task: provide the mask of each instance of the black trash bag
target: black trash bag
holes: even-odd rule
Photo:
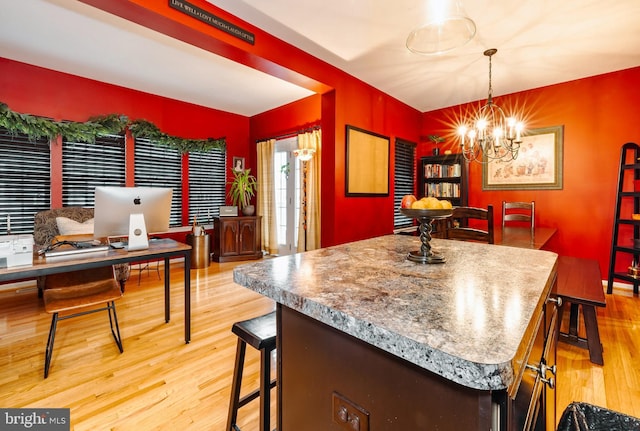
[[[557,431],[640,431],[640,419],[607,409],[585,403],[575,402],[568,405],[564,411],[558,424]]]

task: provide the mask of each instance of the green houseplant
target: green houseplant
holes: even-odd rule
[[[234,176],[233,181],[229,182],[230,188],[228,195],[233,205],[237,206],[246,215],[252,215],[255,210],[254,206],[250,204],[250,200],[255,194],[257,187],[257,181],[256,177],[250,174],[250,169],[242,170],[236,170],[232,169]]]

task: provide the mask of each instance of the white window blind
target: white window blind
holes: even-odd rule
[[[219,207],[225,205],[226,175],[226,152],[217,149],[207,152],[191,152],[189,155],[189,219],[192,221],[196,216],[199,223],[204,224],[212,223],[213,217],[219,216]]]
[[[141,138],[135,138],[135,163],[134,174],[136,186],[153,187],[168,187],[173,189],[173,195],[171,209],[170,226],[182,226],[182,171],[181,154],[177,150],[153,144],[150,140]]]
[[[403,196],[409,194],[414,194],[414,182],[415,176],[414,172],[415,158],[415,150],[416,144],[396,138],[395,147],[394,197],[394,228],[408,227],[412,225],[412,220],[400,213],[399,209]]]
[[[7,234],[7,216],[11,217],[10,222],[11,233],[16,234],[33,233],[34,213],[50,209],[50,154],[48,138],[42,138],[31,142],[26,136],[19,134],[13,135],[4,128],[0,128],[0,234]]]
[[[125,138],[121,135],[102,135],[96,137],[95,143],[63,141],[62,186],[62,196],[63,206],[71,206],[94,207],[95,186],[125,186]]]

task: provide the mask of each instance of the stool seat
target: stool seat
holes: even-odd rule
[[[265,315],[235,323],[232,327],[232,332],[254,348],[258,350],[266,349],[271,350],[275,349],[276,341],[276,316],[275,311]]]
[[[275,311],[258,317],[234,323],[231,330],[238,338],[234,372],[226,431],[240,431],[236,424],[238,409],[260,396],[260,431],[270,431],[270,389],[276,386],[276,380],[271,380],[271,353],[276,347],[277,330],[276,321],[276,315]],[[245,354],[247,344],[260,351],[260,387],[241,398],[240,394]]]

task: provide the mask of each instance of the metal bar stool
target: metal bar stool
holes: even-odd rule
[[[122,340],[120,335],[115,306],[115,300],[122,297],[122,292],[119,284],[114,275],[114,269],[110,267],[103,267],[90,270],[83,270],[46,276],[43,296],[45,312],[53,314],[45,354],[44,378],[48,376],[55,339],[55,335],[58,321],[64,320],[101,311],[108,311],[111,331],[120,352],[123,353]],[[105,304],[100,308],[89,308],[99,304]],[[66,313],[71,311],[72,314],[60,316],[60,313]]]
[[[260,396],[260,431],[270,431],[270,390],[276,386],[276,379],[271,380],[271,354],[276,347],[276,316],[275,311],[265,315],[235,323],[232,327],[232,332],[238,336],[236,356],[228,418],[226,431],[241,431],[236,424],[238,409]],[[260,373],[260,387],[240,399],[240,394],[246,348],[247,344],[260,351],[261,358]]]

